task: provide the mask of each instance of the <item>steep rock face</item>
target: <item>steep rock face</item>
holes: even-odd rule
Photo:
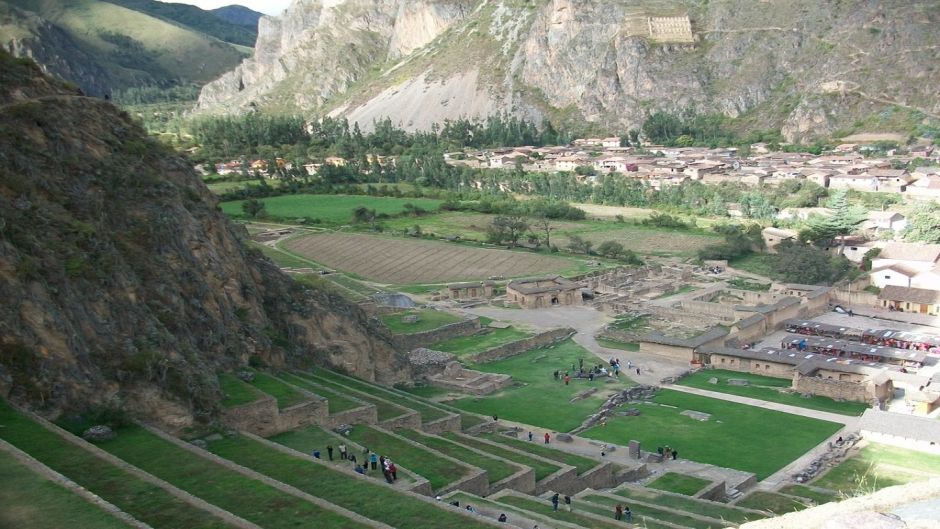
[[[127,116],[103,101],[79,96],[38,75],[37,69],[0,52],[0,294],[8,301],[0,311],[0,394],[51,413],[96,405],[121,405],[184,426],[195,415],[213,415],[221,398],[215,373],[254,361],[275,366],[333,365],[363,377],[391,383],[409,377],[409,367],[382,326],[355,306],[327,292],[301,287],[246,244],[246,232],[224,218],[211,194],[183,160],[151,141]]]
[[[902,13],[874,0],[859,2],[759,2],[736,0],[704,3],[685,0],[634,3],[560,0],[526,2],[479,0],[444,11],[440,3],[414,2],[392,14],[392,3],[349,0],[331,8],[316,2],[297,2],[278,20],[294,26],[292,33],[277,32],[280,51],[270,46],[242,66],[264,77],[238,75],[206,88],[200,100],[201,112],[233,112],[247,106],[345,115],[367,128],[373,118],[386,116],[405,128],[427,128],[432,121],[505,112],[575,124],[586,120],[616,131],[640,126],[647,115],[654,110],[714,112],[741,118],[745,128],[781,128],[790,141],[805,141],[863,121],[873,128],[900,126],[878,117],[886,109],[906,109],[914,118],[940,116],[940,102],[932,92],[940,78],[940,71],[929,65],[940,56],[940,15],[927,0],[906,3]],[[364,46],[358,26],[367,22],[375,37],[372,53],[357,54]],[[309,25],[300,13],[335,14],[333,23]],[[336,45],[307,55],[297,52],[327,38]],[[369,12],[367,7],[383,12],[360,20],[339,17]],[[271,78],[285,60],[291,65],[290,74]],[[404,26],[415,39],[407,45],[397,35]],[[412,103],[425,94],[421,116],[416,116]],[[326,51],[327,68],[317,65]]]

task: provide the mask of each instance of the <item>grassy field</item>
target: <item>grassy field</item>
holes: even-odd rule
[[[588,527],[598,529],[620,529],[627,526],[621,522],[616,521],[612,518],[607,522],[588,517],[578,512],[578,499],[573,499],[574,512],[566,512],[563,503],[559,503],[559,510],[555,512],[550,501],[531,497],[523,497],[510,495],[497,499],[498,503],[516,507],[561,521],[571,523],[581,527]]]
[[[603,347],[634,352],[639,351],[639,344],[635,342],[626,342],[600,337],[596,338],[597,343]]]
[[[437,210],[443,201],[433,199],[376,197],[360,195],[317,195],[301,194],[299,195],[285,195],[261,199],[269,216],[281,219],[292,220],[307,217],[319,220],[321,225],[335,226],[351,224],[353,219],[353,210],[360,206],[375,210],[377,214],[398,215],[406,211],[405,205],[410,204],[429,211]],[[242,201],[232,201],[222,203],[223,212],[234,218],[248,218],[242,210]],[[420,220],[419,216],[410,219],[412,225]]]
[[[476,354],[497,346],[529,337],[531,334],[512,327],[501,329],[490,329],[483,334],[454,338],[433,344],[429,348],[434,350],[452,353],[460,357]]]
[[[328,527],[364,529],[368,526],[281,491],[259,481],[249,478],[182,449],[139,427],[130,427],[119,430],[117,438],[100,445],[105,450],[136,466],[236,515],[267,528],[295,528],[304,520],[316,519],[320,523]],[[261,458],[263,452],[254,447]]]
[[[347,377],[327,371],[321,371],[320,375],[333,381],[380,398],[392,401],[418,412],[421,416],[422,422],[427,423],[442,419],[451,413],[427,401],[416,398],[404,392],[374,384],[351,377]]]
[[[548,445],[542,444],[542,440],[535,437],[533,442],[530,442],[500,434],[488,433],[483,433],[480,437],[493,442],[506,445],[538,456],[577,468],[577,473],[582,474],[598,466],[600,462],[590,458],[555,449]]]
[[[263,392],[276,398],[279,409],[284,409],[311,400],[309,396],[301,392],[282,381],[270,375],[255,371],[255,378],[251,383],[254,387]]]
[[[817,489],[818,488],[802,485],[789,485],[781,488],[779,492],[788,495],[811,499],[818,505],[834,501],[838,501],[843,498],[840,494],[828,491]]]
[[[288,239],[283,244],[284,248],[296,254],[335,269],[353,273],[357,276],[387,284],[417,284],[480,280],[494,276],[513,277],[553,274],[571,274],[589,270],[582,260],[550,254],[478,247],[433,240],[424,240],[351,233],[326,233]]]
[[[235,375],[228,373],[222,373],[218,375],[220,387],[225,396],[222,402],[223,407],[235,407],[253,402],[264,396],[261,392],[239,379]]]
[[[872,443],[865,446],[857,453],[811,483],[811,485],[828,489],[845,496],[853,496],[869,493],[886,487],[914,482],[940,476],[940,456],[922,453],[885,445]]]
[[[461,316],[442,311],[427,309],[422,309],[394,313],[384,314],[379,317],[382,321],[393,333],[400,334],[412,334],[432,330],[442,326],[458,322],[462,320]],[[404,316],[414,315],[418,316],[418,320],[412,323],[403,322]]]
[[[82,497],[34,472],[5,452],[0,451],[0,491],[0,527],[23,529],[41,529],[63,527],[88,527],[98,529],[126,529],[131,527]]]
[[[753,253],[733,260],[728,264],[733,268],[771,278],[775,276],[773,269],[773,264],[776,257],[774,255],[759,253]]]
[[[712,502],[697,500],[692,498],[660,493],[648,488],[631,486],[616,489],[610,492],[627,499],[703,515],[711,518],[727,520],[736,523],[741,523],[758,519],[764,516],[745,511],[734,507]]]
[[[223,529],[231,526],[206,512],[191,506],[167,492],[115,466],[68,442],[12,409],[0,399],[0,437],[34,457],[42,463],[72,480],[138,519],[154,527],[170,527],[184,529]]]
[[[428,527],[455,527],[481,529],[488,526],[436,505],[398,492],[381,483],[375,483],[358,479],[318,464],[273,450],[255,441],[240,437],[230,437],[210,444],[209,449],[219,455],[354,512],[400,529],[424,529]],[[328,519],[307,517],[296,521],[294,527],[333,527]],[[264,522],[263,527],[270,527],[270,523]]]
[[[379,454],[389,457],[396,463],[427,479],[433,489],[437,490],[447,485],[470,475],[473,470],[469,467],[457,464],[449,460],[442,458],[426,449],[414,445],[394,436],[365,425],[356,425],[349,434],[349,438],[360,445],[367,447]]]
[[[529,457],[524,453],[522,454],[487,443],[473,437],[463,436],[448,432],[443,434],[442,437],[464,445],[469,446],[508,460],[518,464],[527,466],[534,469],[536,482],[545,478],[561,469],[562,467],[552,463]]]
[[[677,384],[713,391],[747,397],[805,408],[853,416],[860,416],[869,406],[864,403],[845,401],[840,402],[827,397],[816,396],[809,398],[804,398],[797,393],[779,391],[791,387],[791,379],[770,377],[740,372],[721,370],[703,370],[680,380]],[[728,385],[728,379],[739,379],[748,380],[750,385],[744,386]],[[711,378],[718,378],[718,384],[712,384],[707,381]]]
[[[582,433],[585,437],[621,444],[630,439],[638,440],[647,447],[670,446],[678,451],[678,457],[755,473],[760,480],[766,478],[840,429],[839,424],[663,389],[649,404],[635,404],[642,414],[634,417],[615,417],[604,426],[599,426]],[[686,409],[711,414],[710,420],[701,421],[679,414]]]
[[[749,494],[736,503],[737,506],[752,509],[764,511],[779,515],[804,509],[812,506],[796,498],[776,493],[761,491],[756,491]]]
[[[468,464],[487,471],[488,483],[493,484],[510,476],[519,471],[521,467],[514,466],[503,461],[474,451],[454,441],[434,436],[430,436],[420,432],[410,430],[397,433],[403,436]]]
[[[694,477],[671,472],[667,472],[646,486],[650,488],[690,496],[694,495],[711,483],[710,481]]]
[[[619,379],[596,379],[592,383],[585,379],[572,379],[571,384],[566,386],[561,380],[555,380],[552,373],[556,370],[567,371],[578,365],[579,359],[584,359],[586,367],[598,361],[596,357],[572,341],[568,340],[555,345],[530,351],[504,360],[471,366],[476,370],[513,375],[514,385],[491,395],[461,399],[452,403],[455,407],[487,416],[496,416],[560,432],[567,432],[577,427],[602,404],[610,393],[629,387],[630,381],[624,377]],[[578,393],[592,388],[598,390],[585,398],[575,398]]]

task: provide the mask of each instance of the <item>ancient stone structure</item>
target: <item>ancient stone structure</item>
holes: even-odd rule
[[[495,283],[491,281],[486,281],[482,282],[478,282],[460,283],[448,285],[447,290],[449,299],[458,300],[465,300],[488,299],[492,298],[494,294],[494,289]]]
[[[688,43],[694,42],[690,19],[686,16],[666,17],[647,17],[647,24],[649,33],[648,38],[657,42]]]
[[[513,281],[507,285],[507,298],[512,301],[518,303],[520,307],[529,309],[536,308],[542,308],[561,305],[582,305],[581,285],[577,283],[558,276],[550,277],[535,278]]]

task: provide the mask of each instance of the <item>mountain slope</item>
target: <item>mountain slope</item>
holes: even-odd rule
[[[357,307],[325,291],[304,288],[281,273],[271,262],[246,245],[247,234],[221,214],[216,200],[190,168],[190,164],[149,139],[127,115],[104,101],[86,97],[40,74],[36,66],[0,51],[0,297],[18,301],[0,307],[0,395],[51,413],[97,405],[121,406],[179,424],[216,412],[221,395],[214,373],[255,361],[274,365],[332,364],[363,376],[393,383],[408,375],[407,367],[384,330]]]
[[[264,14],[252,10],[246,7],[239,5],[230,5],[210,10],[210,12],[219,18],[232,24],[249,28],[257,34],[258,21]]]
[[[585,120],[614,132],[638,127],[652,111],[719,113],[738,118],[741,128],[780,129],[791,141],[806,141],[857,128],[910,133],[919,125],[940,116],[940,103],[933,87],[940,83],[940,71],[930,65],[940,57],[940,16],[931,0],[907,1],[902,10],[876,1],[848,2],[754,2],[750,0],[645,0],[621,2],[555,0],[397,1],[348,0],[339,2],[297,1],[279,18],[262,18],[254,58],[204,88],[198,108],[207,112],[237,112],[250,106],[275,111],[333,112],[369,126],[375,117],[388,116],[405,128],[418,129],[451,117],[487,115],[506,111],[536,119],[547,117],[559,124],[582,124]],[[403,36],[416,36],[412,46],[400,46]]]
[[[4,24],[0,28],[0,45],[19,56],[33,57],[50,73],[74,82],[90,95],[105,95],[112,89],[146,85],[165,86],[180,83],[206,83],[239,63],[245,52],[236,46],[173,23],[101,0],[3,0],[0,4],[0,12],[5,13]],[[50,32],[64,37],[49,39]]]
[[[213,13],[188,4],[170,3],[153,0],[105,0],[105,1],[162,19],[176,23],[226,42],[248,47],[253,46],[257,36],[257,25],[253,26],[231,23]]]

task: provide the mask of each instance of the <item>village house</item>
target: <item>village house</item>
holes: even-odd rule
[[[888,285],[882,289],[878,296],[882,307],[905,312],[911,312],[936,316],[940,314],[940,290],[935,290]]]
[[[940,198],[940,175],[933,174],[922,177],[906,187],[905,194],[910,197],[932,199]]]
[[[911,183],[913,179],[909,173],[905,170],[885,169],[872,169],[867,172],[867,175],[875,177],[878,181],[878,190],[884,192],[902,192],[906,190],[907,185]]]
[[[867,220],[861,224],[861,229],[876,232],[892,231],[899,232],[907,227],[907,220],[906,216],[899,212],[883,211],[873,211],[868,213]]]
[[[905,243],[901,242],[893,242],[886,245],[881,252],[872,262],[872,270],[877,270],[897,264],[903,264],[916,271],[927,271],[933,269],[940,259],[940,244]]]
[[[582,305],[581,285],[560,276],[552,276],[511,281],[507,286],[507,299],[514,302],[518,303],[520,307],[529,309],[549,307],[563,305]]]
[[[615,148],[620,147],[620,137],[609,137],[601,140],[601,146],[605,148]]]
[[[777,253],[776,249],[783,241],[790,240],[794,240],[797,236],[797,232],[793,230],[772,227],[768,227],[763,229],[761,233],[765,244],[765,251],[772,254]]]
[[[452,284],[447,286],[448,298],[455,300],[465,300],[488,299],[493,297],[495,283],[491,281],[485,281],[483,282],[473,282]]]
[[[879,179],[869,175],[853,175],[841,174],[835,175],[829,177],[829,188],[834,189],[852,189],[861,191],[872,192],[878,191]]]

